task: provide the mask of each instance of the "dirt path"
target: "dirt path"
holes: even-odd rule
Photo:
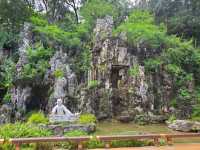
[[[106,149],[109,150],[200,150],[200,144],[178,144],[171,146],[167,146],[153,147],[149,147],[133,148],[120,148]],[[97,150],[107,150],[105,149],[94,149]]]

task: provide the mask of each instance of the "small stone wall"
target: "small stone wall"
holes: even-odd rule
[[[43,128],[47,128],[53,131],[54,135],[59,136],[63,136],[64,134],[64,133],[75,130],[79,130],[89,133],[87,134],[92,133],[96,131],[96,124],[55,124],[53,125],[48,125]]]

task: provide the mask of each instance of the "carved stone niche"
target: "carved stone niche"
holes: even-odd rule
[[[111,75],[110,77],[112,88],[119,88],[120,84],[124,81],[125,81],[127,74],[129,66],[127,65],[121,65],[117,64],[119,65],[112,65],[111,71]]]

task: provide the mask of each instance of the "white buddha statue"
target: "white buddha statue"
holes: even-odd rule
[[[63,105],[62,100],[63,99],[57,99],[57,104],[52,110],[50,117],[50,122],[61,122],[72,121],[76,121],[74,120],[78,119],[79,115],[79,113],[74,114]]]

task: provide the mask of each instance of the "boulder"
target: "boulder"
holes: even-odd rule
[[[122,114],[118,116],[117,119],[119,121],[123,123],[127,123],[133,121],[135,116],[135,114],[136,113],[132,112],[125,111],[121,113]]]
[[[127,115],[124,115],[120,116],[116,119],[123,123],[128,123],[132,121],[133,119],[131,116]]]
[[[161,115],[156,115],[150,112],[146,113],[148,114],[144,114],[136,115],[135,119],[135,123],[136,122],[140,124],[144,124],[155,123],[153,124],[159,123],[163,123],[167,120],[167,116]]]
[[[2,124],[9,123],[11,120],[12,107],[8,105],[5,104],[1,106],[0,109],[0,124]]]
[[[168,122],[168,126],[169,128],[177,131],[190,132],[195,132],[200,131],[200,122],[187,120],[175,120],[171,123]]]

